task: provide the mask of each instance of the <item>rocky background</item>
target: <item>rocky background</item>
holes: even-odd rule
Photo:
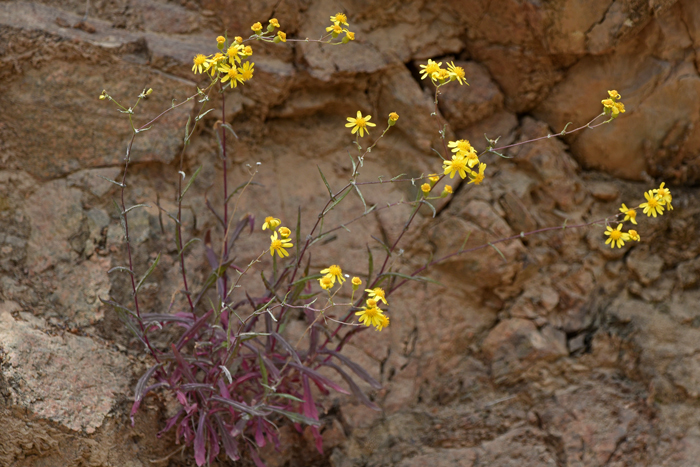
[[[454,259],[430,272],[442,285],[409,286],[390,300],[391,326],[381,333],[360,333],[347,350],[385,385],[370,395],[384,410],[374,413],[344,395],[325,399],[325,455],[316,454],[310,437],[284,427],[285,450],[263,452],[269,466],[696,466],[700,457],[700,214],[700,130],[700,2],[693,0],[499,0],[346,0],[260,0],[252,3],[218,0],[49,0],[0,4],[0,466],[193,466],[170,435],[157,439],[167,402],[150,395],[132,430],[127,420],[134,382],[149,360],[98,296],[130,299],[125,278],[106,271],[124,262],[124,246],[113,200],[117,188],[97,176],[117,178],[130,130],[122,114],[97,98],[103,89],[127,104],[145,87],[155,91],[138,109],[140,122],[194,93],[198,83],[190,70],[194,53],[211,53],[217,34],[248,35],[250,24],[276,16],[289,37],[320,37],[331,13],[346,11],[358,40],[342,48],[303,43],[255,47],[255,79],[227,97],[228,119],[241,137],[229,153],[232,186],[247,180],[249,167],[261,162],[256,182],[238,207],[261,218],[274,212],[292,227],[300,205],[307,225],[326,201],[316,163],[336,188],[349,177],[347,151],[354,151],[344,120],[359,109],[372,114],[380,127],[387,113],[397,111],[401,119],[366,162],[363,179],[435,172],[441,164],[430,148],[438,143],[430,91],[417,73],[425,59],[452,60],[466,69],[470,86],[449,86],[438,109],[450,125],[449,138],[467,138],[483,150],[485,134],[506,144],[562,131],[567,122],[582,126],[600,112],[607,89],[619,90],[628,111],[610,125],[515,148],[508,159],[489,159],[487,184],[455,186],[455,196],[439,205],[436,218],[423,211],[408,236],[396,267],[406,272],[459,247],[469,231],[468,247],[536,228],[589,221],[616,213],[620,203],[639,204],[645,191],[664,181],[673,189],[675,211],[655,220],[640,219],[641,242],[615,251],[605,246],[601,227],[560,231],[502,245],[503,258],[491,248]],[[163,235],[155,200],[172,210],[184,126],[195,105],[174,112],[136,141],[127,202],[153,206],[130,213],[139,271],[161,250],[164,259],[142,292],[146,309],[162,310],[180,286],[171,225],[165,217]],[[189,194],[185,214],[187,236],[201,236],[214,225],[203,203],[221,188],[213,114],[208,115],[184,157],[186,174],[206,165]],[[315,266],[337,261],[351,274],[365,273],[367,244],[379,258],[383,249],[369,235],[395,240],[407,211],[382,209],[315,252]],[[413,195],[415,186],[395,184],[364,191],[368,203],[393,202]],[[359,198],[348,198],[333,217],[335,223],[363,212]],[[243,240],[242,257],[267,246],[268,238],[258,231]],[[201,279],[208,266],[197,246],[188,255],[188,268]]]

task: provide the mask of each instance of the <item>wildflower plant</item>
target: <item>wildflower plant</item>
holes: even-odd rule
[[[109,270],[129,275],[133,303],[119,303],[111,298],[102,300],[113,308],[153,361],[137,382],[131,414],[132,422],[146,395],[153,391],[166,391],[179,406],[166,422],[160,434],[174,430],[176,442],[192,447],[197,466],[205,465],[221,455],[235,461],[245,455],[263,467],[258,450],[270,442],[279,447],[279,424],[290,423],[299,429],[308,425],[322,453],[318,402],[312,386],[323,396],[332,391],[354,395],[362,404],[379,411],[379,407],[357,386],[360,379],[375,389],[382,387],[369,372],[343,354],[343,349],[354,335],[367,329],[383,330],[402,317],[397,310],[392,312],[390,295],[409,281],[431,281],[421,275],[428,268],[453,257],[519,238],[558,229],[606,225],[607,245],[622,247],[626,241],[641,241],[636,230],[622,231],[624,221],[636,224],[637,208],[654,217],[672,209],[670,190],[663,185],[644,194],[647,201],[632,209],[623,204],[618,214],[577,226],[554,226],[496,240],[476,247],[452,252],[406,275],[392,270],[392,260],[397,254],[402,240],[421,206],[433,207],[430,201],[453,195],[451,184],[439,191],[434,188],[448,175],[478,186],[488,180],[487,163],[492,156],[507,157],[498,151],[543,138],[496,148],[497,139],[488,141],[481,153],[467,140],[447,141],[445,125],[436,111],[442,86],[468,84],[462,67],[429,60],[420,73],[435,86],[435,115],[443,149],[436,149],[435,173],[415,178],[394,177],[390,183],[421,183],[414,200],[367,207],[361,189],[387,181],[361,181],[360,172],[373,148],[401,118],[396,112],[391,112],[381,133],[364,148],[362,140],[376,124],[359,110],[341,130],[355,136],[356,156],[352,156],[349,183],[334,191],[319,168],[320,176],[328,191],[328,199],[311,227],[301,224],[301,206],[294,224],[279,213],[268,213],[259,224],[253,214],[238,215],[238,202],[257,175],[251,168],[250,177],[231,191],[228,182],[227,135],[236,133],[226,121],[225,99],[221,99],[221,119],[215,130],[220,141],[223,184],[221,213],[206,203],[219,223],[222,245],[212,246],[210,237],[203,242],[210,271],[200,288],[194,291],[185,264],[185,252],[198,238],[184,239],[182,210],[183,200],[202,168],[187,177],[184,171],[184,154],[203,116],[212,111],[212,94],[231,92],[255,79],[252,42],[261,41],[279,44],[310,40],[287,37],[274,17],[266,23],[254,23],[249,38],[217,36],[215,53],[194,55],[192,71],[206,82],[196,93],[137,128],[133,119],[139,102],[155,91],[143,90],[132,107],[124,106],[104,90],[99,99],[113,103],[128,118],[132,131],[120,181],[108,180],[120,188],[118,209],[125,240],[127,264]],[[144,205],[127,206],[125,196],[133,146],[137,135],[151,129],[164,114],[189,103],[197,103],[197,116],[186,124],[178,181],[175,213],[158,207],[172,220],[181,280],[182,307],[145,313],[139,303],[140,288],[158,266],[160,253],[142,275],[135,272],[128,213]],[[368,272],[363,278],[346,276],[340,263],[313,270],[309,258],[311,249],[322,247],[321,239],[376,211],[407,204],[411,209],[400,235],[385,247],[385,257],[376,261],[368,248]],[[353,191],[365,206],[362,215],[324,231],[324,217]],[[355,38],[345,14],[336,13],[317,42],[329,45],[346,45]],[[560,136],[608,123],[625,111],[617,91],[609,91],[602,114],[584,126],[545,137]],[[258,239],[256,257],[246,264],[236,264],[236,242],[246,232]],[[307,329],[297,342],[290,341],[284,327],[292,314],[302,315]],[[242,288],[242,278],[260,276],[264,292],[252,295]],[[268,253],[272,259],[271,271],[262,269],[262,260]],[[329,370],[334,372],[346,383],[342,386],[326,375]],[[174,336],[166,345],[159,336]],[[607,115],[610,119],[594,124],[597,119]]]

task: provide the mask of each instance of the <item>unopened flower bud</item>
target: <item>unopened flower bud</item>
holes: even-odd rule
[[[223,50],[223,47],[224,49],[226,39],[222,36],[218,36],[216,39],[217,43],[217,47],[219,50]]]
[[[356,277],[353,277],[351,281],[352,285],[353,291],[356,291],[362,283],[361,279],[359,277],[355,276]]]
[[[399,118],[399,115],[395,112],[393,112],[389,114],[389,116],[388,125],[391,126],[395,125],[395,124]]]
[[[452,187],[450,185],[446,185],[443,190],[443,191],[440,196],[442,198],[444,198],[453,193]]]

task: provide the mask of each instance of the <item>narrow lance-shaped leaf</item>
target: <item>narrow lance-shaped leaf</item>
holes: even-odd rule
[[[150,207],[149,205],[145,204],[138,204],[133,206],[132,206],[124,210],[124,214],[126,214],[133,210],[134,209],[141,207]]]
[[[377,411],[381,410],[377,405],[370,401],[367,397],[357,385],[352,378],[339,367],[331,362],[327,362],[326,365],[336,370],[345,380],[348,384],[356,398],[365,405],[370,408]]]
[[[327,189],[330,197],[332,199],[334,199],[331,188],[330,188],[329,184],[326,179],[323,173],[320,168],[321,167],[317,165],[317,167],[322,178],[323,182]]]
[[[158,255],[145,274],[141,279],[136,287],[135,292],[137,295],[144,282],[151,274],[155,269],[159,261],[161,254],[162,253],[158,253]]]
[[[297,363],[301,367],[302,363],[298,354],[288,341],[286,341],[280,334],[276,333],[270,334],[282,345]]]
[[[135,388],[134,393],[134,402],[131,410],[130,417],[132,424],[132,428],[134,425],[134,415],[138,410],[143,399],[145,395],[146,384],[155,372],[162,364],[158,363],[147,370],[139,379]]]
[[[238,410],[249,414],[255,416],[263,416],[267,415],[267,413],[255,407],[251,407],[245,404],[234,401],[230,399],[226,399],[219,396],[212,396],[210,399],[230,406]]]
[[[194,444],[194,448],[195,460],[196,464],[200,467],[205,464],[206,460],[206,446],[205,439],[206,441],[205,425],[206,411],[202,409],[200,416],[195,435]]]
[[[182,193],[180,194],[179,201],[182,201],[186,193],[189,189],[200,172],[202,170],[203,166],[199,166],[189,180],[183,189]]]
[[[349,392],[344,388],[318,372],[310,368],[298,364],[294,362],[290,362],[288,365],[297,369],[302,373],[310,378],[319,385],[334,389],[334,390],[343,394],[349,394]]]
[[[356,363],[351,360],[346,356],[341,353],[334,351],[330,349],[323,349],[320,353],[332,355],[342,362],[345,365],[352,370],[355,374],[368,383],[375,389],[379,389],[383,386],[372,377],[369,374],[366,370]]]

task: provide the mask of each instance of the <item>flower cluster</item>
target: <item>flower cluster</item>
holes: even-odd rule
[[[642,209],[644,214],[650,217],[664,214],[664,209],[669,211],[673,210],[672,201],[672,196],[669,188],[665,187],[665,182],[660,184],[660,188],[650,190],[644,193],[646,199],[646,203],[642,203],[636,208],[629,208],[623,203],[619,211],[625,216],[615,229],[608,225],[605,234],[609,237],[605,243],[610,244],[611,248],[624,246],[624,242],[629,241],[639,241],[642,239],[636,230],[631,229],[626,232],[622,232],[623,223],[629,220],[632,224],[637,225],[637,213],[636,209]]]
[[[441,68],[443,62],[435,62],[429,58],[427,65],[420,65],[421,69],[421,80],[430,77],[434,85],[440,85],[440,86],[452,81],[458,81],[462,85],[466,83],[468,85],[465,78],[465,70],[461,67],[454,65],[454,62],[447,62],[447,69]]]
[[[288,227],[279,227],[281,223],[280,219],[268,216],[263,223],[262,230],[269,229],[273,231],[273,235],[270,237],[271,241],[269,250],[272,257],[276,251],[281,259],[290,255],[285,249],[294,247],[289,238],[291,231]]]
[[[220,35],[216,40],[218,49],[222,52],[218,52],[212,55],[206,56],[202,54],[198,54],[194,57],[192,71],[198,74],[207,73],[211,76],[212,80],[220,79],[222,84],[229,83],[231,87],[237,87],[238,84],[242,84],[251,79],[252,79],[254,71],[254,63],[249,61],[242,61],[253,55],[252,46],[243,46],[243,38],[237,37],[227,46],[227,39]]]
[[[453,154],[451,160],[447,160],[443,161],[444,174],[449,175],[452,179],[456,173],[464,180],[469,174],[470,179],[469,183],[480,184],[484,179],[484,172],[486,167],[486,163],[481,163],[475,149],[471,145],[467,140],[449,141],[448,147],[452,149]],[[472,169],[476,167],[477,171]]]
[[[337,38],[340,34],[344,33],[345,35],[341,41],[341,43],[346,44],[350,41],[355,40],[355,34],[346,28],[349,27],[349,23],[347,21],[347,16],[343,13],[337,13],[330,17],[331,25],[325,29],[329,33],[333,39]]]
[[[381,330],[389,325],[389,318],[384,314],[384,310],[379,308],[379,302],[381,301],[386,305],[385,291],[381,288],[375,287],[376,288],[364,290],[368,293],[368,298],[364,307],[359,311],[354,314],[359,316],[359,321],[366,326],[374,326],[378,332]]]
[[[621,95],[615,90],[608,90],[609,98],[601,101],[604,106],[604,113],[611,116],[611,118],[615,118],[619,116],[619,114],[625,112],[625,108],[623,103],[619,102]]]

